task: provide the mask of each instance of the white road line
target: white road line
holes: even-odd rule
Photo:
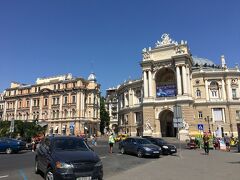
[[[102,156],[102,157],[99,158],[102,159],[106,158],[106,156]]]
[[[0,176],[0,180],[2,178],[6,178],[10,175],[3,175],[5,176]]]

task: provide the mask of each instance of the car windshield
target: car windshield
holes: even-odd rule
[[[163,144],[167,144],[167,142],[165,140],[161,139],[157,139],[157,142]]]
[[[79,139],[56,139],[54,142],[54,150],[59,151],[63,150],[72,151],[89,151],[89,149],[86,144],[85,144],[83,140]]]
[[[139,144],[152,144],[149,140],[145,139],[136,139],[136,142]]]

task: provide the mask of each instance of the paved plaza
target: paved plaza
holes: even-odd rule
[[[197,180],[239,180],[240,178],[239,169],[240,171],[240,154],[235,152],[226,152],[215,150],[210,151],[210,155],[204,155],[203,150],[199,149],[195,150],[187,150],[185,149],[181,151],[181,156],[165,156],[145,164],[136,167],[107,178],[105,180],[120,180],[124,179],[139,180],[155,180],[159,179],[168,180],[175,180],[184,179],[188,180],[192,179]]]

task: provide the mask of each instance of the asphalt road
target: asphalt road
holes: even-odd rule
[[[0,155],[0,180],[38,180],[42,180],[44,175],[38,175],[34,173],[34,161],[35,153],[30,151],[23,151],[17,154],[10,154],[10,155],[2,153]],[[135,156],[129,155],[125,155],[120,154],[118,148],[118,144],[115,144],[114,149],[113,148],[114,153],[109,155],[108,150],[108,146],[107,141],[102,139],[103,140],[98,140],[98,145],[95,147],[93,147],[94,151],[99,155],[102,160],[103,164],[104,175],[104,179],[121,173],[137,166],[145,164],[155,160],[157,160],[153,158],[139,158]]]

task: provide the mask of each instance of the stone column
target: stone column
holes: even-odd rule
[[[222,81],[222,99],[225,100],[226,100],[225,84],[223,78]]]
[[[190,72],[189,65],[187,68],[187,82],[188,92],[190,96],[192,95],[191,84],[190,76],[191,78]]]
[[[231,80],[229,79],[227,79],[227,94],[228,100],[232,100],[232,95],[231,84]]]
[[[178,95],[182,95],[182,89],[181,80],[180,67],[178,66],[176,66],[176,70],[177,82],[177,89]]]
[[[148,86],[147,75],[147,71],[144,71],[144,97],[148,97]]]
[[[80,92],[80,117],[81,117],[85,116],[83,114],[83,92]]]
[[[17,117],[17,112],[18,104],[18,100],[15,101],[14,114],[14,118],[16,121]]]
[[[238,78],[238,87],[237,96],[239,99],[240,95],[240,80]]]
[[[188,93],[187,88],[188,84],[187,86],[187,79],[186,68],[183,64],[182,69],[182,73],[183,87],[183,94],[187,94]]]
[[[31,97],[30,102],[30,108],[29,119],[33,119],[32,108],[32,106],[33,102],[31,101],[33,101]]]
[[[59,118],[62,118],[63,116],[63,112],[62,114],[63,108],[62,109],[63,103],[63,95],[60,95],[60,101],[59,99],[60,103],[59,114]]]
[[[135,92],[133,88],[132,90],[132,106],[136,105],[135,104]]]
[[[149,69],[148,74],[148,84],[149,96],[152,97],[153,96],[152,93],[152,73]]]
[[[76,116],[79,117],[80,117],[80,103],[81,105],[80,100],[81,100],[80,97],[80,92],[77,92],[76,99]]]
[[[112,108],[111,110],[112,104],[110,102],[109,107],[109,115],[111,118],[112,114]]]
[[[206,93],[205,91],[206,95],[206,101],[209,101],[209,93],[208,86],[208,82],[209,81],[205,80],[205,89]]]

